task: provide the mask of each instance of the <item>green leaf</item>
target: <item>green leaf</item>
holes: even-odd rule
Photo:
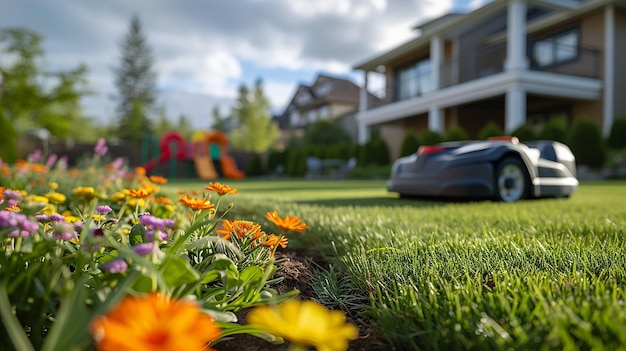
[[[181,257],[173,257],[169,256],[164,262],[161,268],[162,275],[167,285],[170,289],[184,285],[199,282],[201,278],[200,274],[190,265],[188,261]]]
[[[141,224],[137,224],[132,227],[132,228],[129,235],[130,244],[133,245],[133,246],[144,242],[145,234],[146,233],[145,226]]]

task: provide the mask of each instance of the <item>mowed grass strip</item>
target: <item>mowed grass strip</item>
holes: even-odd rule
[[[313,249],[335,265],[331,274],[341,273],[345,297],[340,290],[333,293],[338,306],[346,307],[340,301],[364,301],[358,306],[361,317],[371,319],[372,324],[398,349],[489,349],[493,350],[584,349],[626,349],[626,314],[624,289],[626,285],[626,182],[582,183],[578,192],[569,199],[543,199],[507,204],[487,201],[475,202],[457,202],[404,200],[386,192],[384,181],[262,182],[245,181],[238,183],[226,182],[240,189],[235,210],[264,224],[263,213],[276,208],[280,213],[298,215],[312,228],[306,233],[289,237],[292,244]]]

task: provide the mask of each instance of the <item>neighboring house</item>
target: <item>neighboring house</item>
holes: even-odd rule
[[[368,90],[368,72],[382,72],[386,78],[385,98],[376,108],[363,99],[357,117],[359,125],[359,142],[366,142],[374,128],[388,141],[392,156],[398,157],[401,139],[408,130],[419,135],[428,129],[444,133],[453,126],[461,126],[472,137],[477,137],[479,131],[488,121],[494,121],[507,133],[528,122],[540,128],[550,117],[564,116],[569,124],[577,117],[589,117],[598,123],[604,135],[608,135],[615,117],[626,115],[626,39],[626,0],[496,0],[469,13],[446,15],[416,27],[420,33],[418,37],[353,67],[366,73],[362,95]]]
[[[321,119],[335,119],[339,121],[344,129],[353,137],[352,142],[356,142],[358,129],[355,117],[359,105],[360,87],[349,80],[320,74],[311,86],[300,84],[282,115],[275,118],[281,128],[292,136],[301,136],[308,125]],[[379,100],[371,94],[370,99]]]

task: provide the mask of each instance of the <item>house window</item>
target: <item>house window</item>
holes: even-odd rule
[[[579,54],[579,50],[580,34],[578,29],[572,29],[547,38],[536,41],[533,46],[533,59],[537,66],[542,67],[552,66],[576,60]]]
[[[301,92],[297,97],[297,103],[300,105],[304,105],[311,101],[311,97],[309,93],[305,92]]]
[[[431,90],[430,77],[431,66],[429,59],[424,59],[398,70],[397,75],[397,95],[396,93],[397,100],[402,100],[420,96]]]
[[[328,81],[323,81],[325,82],[320,83],[315,92],[320,97],[326,96],[330,91],[332,87],[332,83]]]

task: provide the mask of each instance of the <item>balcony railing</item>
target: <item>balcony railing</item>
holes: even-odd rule
[[[487,47],[483,47],[465,52],[463,52],[460,58],[452,60],[444,61],[441,66],[441,73],[440,88],[444,88],[487,76],[502,72],[506,55],[506,47],[503,43]]]
[[[439,90],[463,83],[503,72],[506,58],[506,44],[500,44],[464,52],[459,59],[445,61],[441,65]],[[572,48],[577,53],[572,59],[548,65],[540,65],[532,56],[531,48],[529,52],[529,70],[540,71],[589,78],[599,78],[601,67],[601,54],[599,50],[582,47]],[[376,102],[368,101],[368,109],[400,101],[393,90],[389,90],[384,94],[380,94],[381,100]],[[413,94],[412,98],[421,96],[430,90],[418,90],[419,94]]]

